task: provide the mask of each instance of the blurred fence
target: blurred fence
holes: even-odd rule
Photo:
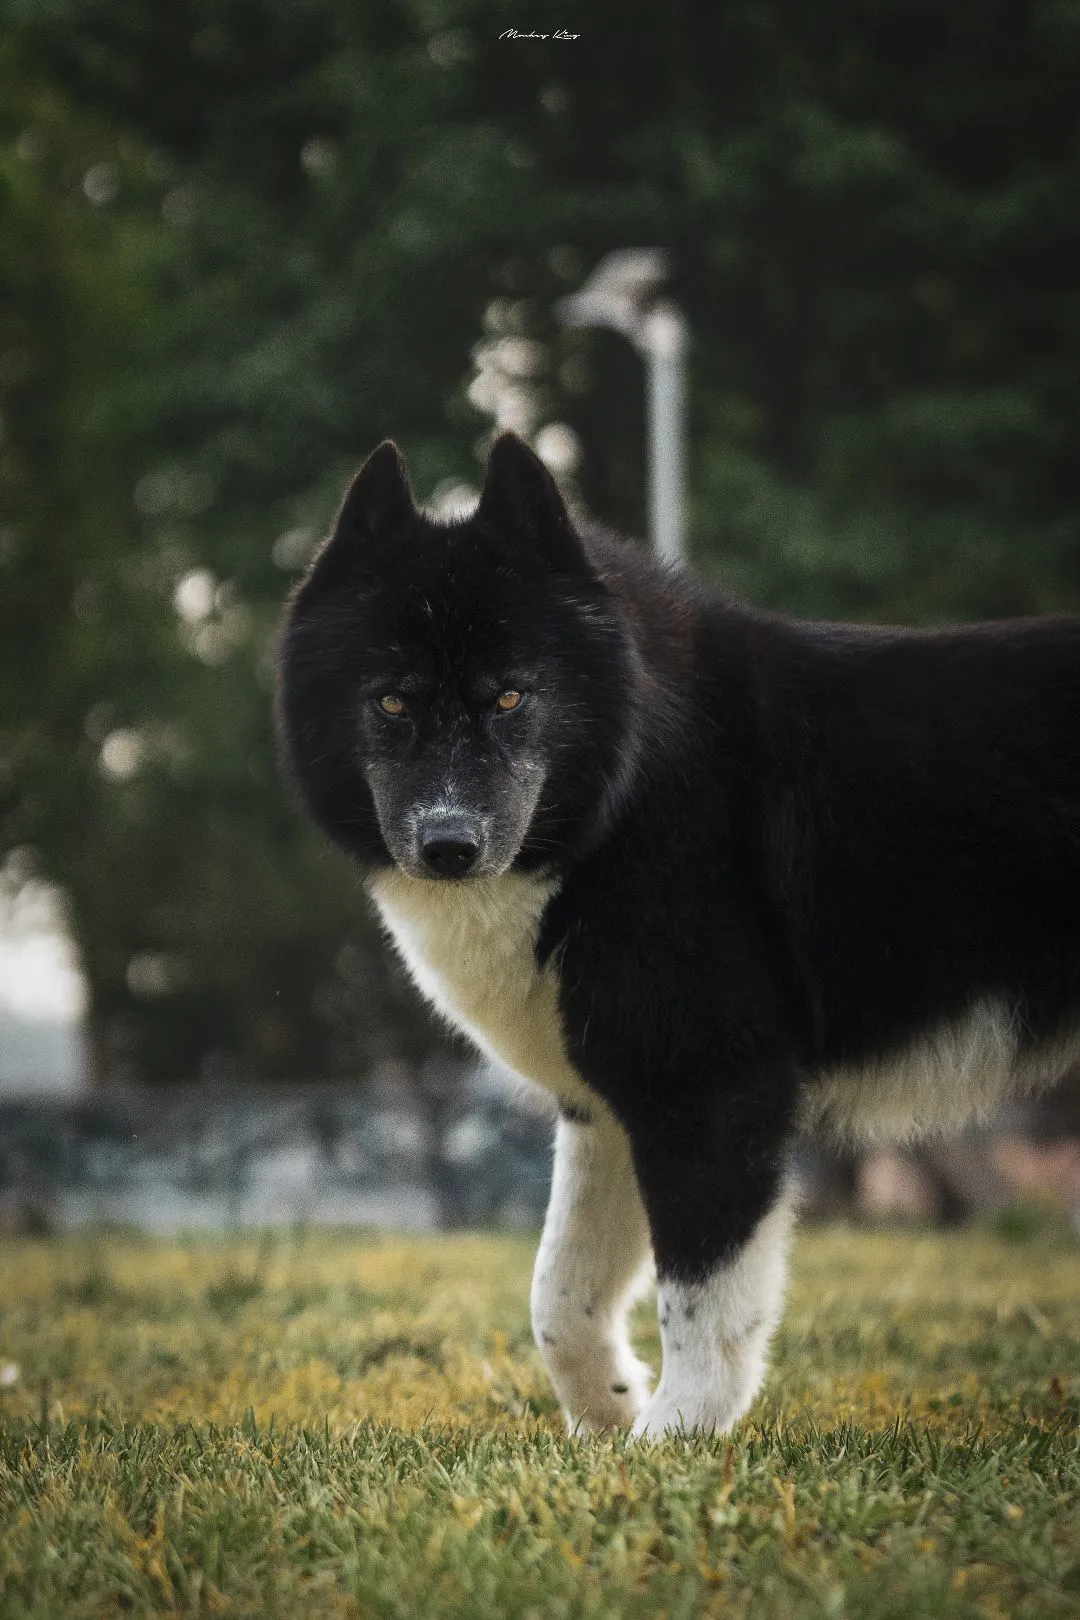
[[[184,1086],[105,1092],[69,1100],[46,1098],[0,1101],[0,1228],[47,1232],[55,1228],[117,1222],[156,1232],[305,1222],[408,1229],[539,1226],[550,1185],[552,1122],[546,1104],[528,1099],[491,1071],[436,1057],[412,1078],[359,1087]],[[1080,1135],[1073,1089],[1066,1087],[1037,1103],[1018,1105],[989,1126],[908,1147],[851,1150],[812,1136],[799,1142],[795,1160],[804,1214],[947,1221],[989,1216],[1015,1205],[1041,1204],[1080,1216]]]
[[[307,1221],[415,1229],[471,1225],[536,1226],[542,1218],[550,1178],[551,1126],[549,1118],[524,1109],[479,1077],[440,1093],[434,1108],[430,1094],[333,1087],[213,1089],[195,1086],[112,1093],[73,1101],[31,1100],[0,1103],[0,1223],[43,1232],[55,1227],[115,1221],[162,1232],[197,1227],[222,1228]]]

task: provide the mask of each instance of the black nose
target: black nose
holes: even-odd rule
[[[421,834],[420,851],[423,861],[432,872],[443,877],[463,877],[476,861],[480,847],[478,835],[469,827],[458,823],[444,821]]]

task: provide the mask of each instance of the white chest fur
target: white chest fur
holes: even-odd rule
[[[540,972],[535,962],[535,945],[543,913],[558,884],[517,873],[453,883],[414,879],[392,868],[369,881],[369,890],[397,948],[418,987],[444,1016],[491,1058],[568,1101],[587,1099],[588,1090],[566,1056],[559,1013],[557,978],[550,965]]]

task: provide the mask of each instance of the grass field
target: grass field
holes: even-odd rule
[[[315,1233],[163,1243],[124,1236],[7,1242],[0,1253],[0,1617],[170,1614],[278,1616],[753,1616],[1052,1616],[1080,1614],[1080,1245],[1064,1228],[1012,1233],[804,1232],[796,1248],[792,1294],[765,1394],[731,1440],[674,1440],[654,1449],[630,1448],[622,1437],[568,1440],[531,1344],[527,1305],[532,1242],[498,1236],[401,1240]],[[656,1363],[657,1333],[643,1307],[640,1341]],[[18,1380],[4,1385],[3,1363],[18,1365]]]

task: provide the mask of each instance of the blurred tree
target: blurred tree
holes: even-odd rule
[[[30,847],[67,890],[87,972],[103,1073],[348,1072],[379,1052],[424,1050],[434,1036],[385,964],[347,870],[310,839],[275,781],[267,715],[272,627],[287,580],[302,565],[356,461],[387,431],[403,442],[421,497],[475,473],[488,425],[468,396],[470,347],[485,333],[517,371],[520,426],[570,422],[586,449],[580,484],[588,505],[632,531],[642,528],[641,391],[635,356],[613,336],[558,331],[550,305],[611,247],[660,244],[672,249],[693,332],[694,526],[699,564],[760,601],[811,612],[919,619],[1076,605],[1080,595],[1080,474],[1069,444],[1080,401],[1080,7],[1072,0],[953,7],[839,0],[799,9],[759,0],[675,0],[663,13],[629,0],[616,22],[569,24],[554,0],[535,0],[528,28],[581,27],[578,40],[499,40],[522,16],[511,0],[182,0],[163,11],[146,0],[0,0],[0,167],[2,318],[4,647],[0,753],[6,846]]]
[[[167,162],[101,112],[77,110],[9,38],[0,59],[0,370],[5,430],[0,446],[0,846],[27,876],[39,870],[63,887],[88,983],[90,1044],[97,1074],[112,1079],[354,1073],[378,1056],[420,1057],[433,1042],[429,1025],[385,963],[347,866],[308,837],[275,772],[269,723],[270,641],[285,576],[270,563],[267,539],[252,528],[246,545],[216,501],[212,475],[177,426],[187,400],[190,341],[204,284],[187,300],[175,294],[175,234],[161,214]],[[226,571],[245,550],[262,553],[264,601],[247,598]]]

